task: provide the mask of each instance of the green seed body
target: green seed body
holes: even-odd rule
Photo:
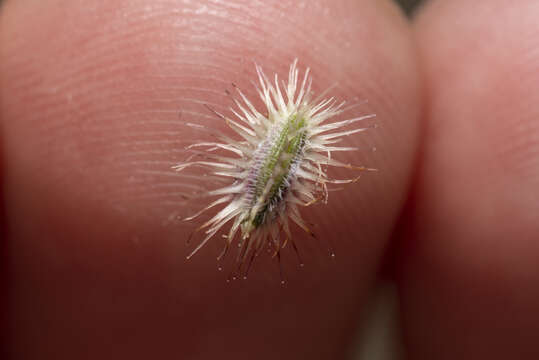
[[[263,225],[268,219],[276,216],[275,209],[281,204],[289,189],[291,181],[294,181],[294,165],[300,161],[305,144],[307,133],[304,119],[298,119],[297,114],[292,114],[284,123],[275,125],[275,129],[269,132],[270,136],[266,139],[265,144],[258,149],[258,156],[262,161],[252,174],[256,179],[252,184],[255,189],[250,189],[254,195],[250,201],[250,207],[249,215],[244,224],[245,230],[253,230]]]

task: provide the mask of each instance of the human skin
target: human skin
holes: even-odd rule
[[[406,214],[406,233],[396,273],[400,285],[406,341],[412,359],[539,359],[539,272],[537,268],[539,253],[539,87],[539,1],[433,1],[419,13],[412,26],[419,50],[420,66],[426,80],[424,99],[425,132],[422,137],[421,158]]]
[[[9,312],[6,327],[11,358],[174,358],[341,359],[347,354],[364,304],[386,251],[394,244],[395,274],[400,290],[406,346],[411,358],[505,358],[516,351],[533,357],[534,337],[539,329],[539,300],[536,265],[538,257],[537,160],[537,71],[539,63],[534,21],[539,11],[533,1],[506,4],[501,1],[437,1],[426,7],[411,25],[388,0],[305,2],[303,9],[296,2],[114,1],[6,1],[0,16],[0,106],[5,214],[4,229],[8,253]],[[364,149],[356,154],[339,154],[340,160],[379,168],[379,173],[364,175],[360,181],[330,195],[329,204],[304,209],[321,243],[298,232],[297,242],[306,265],[299,270],[291,248],[282,262],[288,282],[281,287],[277,262],[262,258],[245,281],[226,282],[226,273],[218,272],[215,257],[222,245],[216,240],[187,262],[185,241],[193,227],[173,219],[197,210],[197,202],[184,201],[185,190],[202,182],[172,173],[170,166],[184,159],[182,149],[199,135],[182,124],[199,122],[227,132],[226,126],[202,105],[206,103],[224,112],[232,103],[224,91],[234,81],[250,98],[256,95],[249,81],[254,78],[254,62],[283,76],[294,57],[313,71],[314,90],[319,92],[338,82],[331,94],[346,100],[367,99],[368,103],[354,111],[377,114],[377,128],[342,142]],[[338,255],[333,261],[324,250],[332,242]],[[350,177],[350,169],[334,170],[335,178]]]

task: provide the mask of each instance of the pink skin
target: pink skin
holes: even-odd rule
[[[388,0],[306,2],[302,9],[297,2],[276,1],[269,5],[247,1],[224,2],[147,0],[125,1],[7,1],[0,13],[0,115],[4,163],[5,232],[8,249],[9,314],[6,327],[12,358],[88,359],[103,358],[341,359],[347,353],[362,307],[391,239],[401,239],[394,255],[402,299],[407,348],[412,358],[485,359],[538,352],[533,336],[539,332],[538,243],[537,151],[539,103],[536,21],[539,9],[534,0],[508,3],[495,1],[439,1],[424,9],[412,27]],[[283,264],[289,285],[281,287],[276,261],[261,260],[248,280],[227,284],[214,259],[223,245],[216,240],[187,262],[185,240],[193,227],[167,219],[172,213],[189,214],[201,206],[182,202],[181,192],[201,181],[170,176],[169,166],[183,159],[181,149],[198,135],[181,124],[188,121],[223,129],[227,126],[203,107],[204,102],[223,112],[232,104],[224,92],[233,80],[249,97],[253,97],[254,61],[285,76],[293,58],[312,68],[315,92],[339,83],[333,94],[346,100],[369,99],[358,111],[377,114],[378,129],[350,137],[343,144],[362,147],[366,151],[339,154],[339,160],[380,168],[340,192],[331,193],[328,206],[315,206],[304,211],[320,242],[298,232],[297,241],[307,266],[299,271],[292,249],[285,252]],[[333,263],[325,251],[328,240],[336,245],[337,259]],[[351,177],[351,170],[336,169],[335,178]],[[403,232],[391,233],[399,219]],[[408,197],[405,217],[398,218]]]
[[[0,66],[3,131],[6,162],[5,184],[11,279],[9,330],[14,358],[208,358],[309,359],[343,357],[357,323],[360,310],[405,197],[415,147],[419,100],[409,27],[396,8],[377,2],[312,4],[303,9],[277,1],[271,6],[225,3],[218,5],[196,1],[185,5],[175,1],[100,1],[86,2],[63,1],[39,2],[12,1],[4,5],[2,21]],[[186,216],[201,208],[201,202],[184,206],[180,193],[186,191],[185,182],[198,186],[200,179],[177,178],[169,167],[185,158],[180,149],[199,139],[181,123],[188,121],[226,130],[226,125],[202,105],[207,104],[224,113],[232,103],[225,93],[233,80],[250,98],[257,96],[249,81],[256,78],[253,60],[262,65],[268,74],[276,71],[285,76],[294,57],[312,68],[317,93],[339,81],[335,95],[349,100],[369,98],[368,104],[353,111],[352,116],[376,112],[379,126],[371,135],[349,137],[343,144],[362,146],[366,151],[342,155],[341,160],[383,169],[383,175],[370,174],[344,191],[331,193],[330,205],[305,209],[320,242],[298,231],[298,245],[307,265],[300,271],[292,247],[285,251],[283,265],[289,285],[281,287],[277,262],[268,259],[257,262],[248,281],[225,283],[231,263],[220,273],[215,259],[223,244],[217,238],[188,262],[184,257],[193,249],[184,245],[193,226],[184,222],[162,225],[173,212]],[[335,243],[338,261],[332,261],[327,252],[328,239]],[[354,171],[343,169],[331,173],[337,178],[358,176]]]
[[[400,258],[397,275],[400,281],[405,324],[405,334],[412,359],[539,359],[539,51],[539,1],[435,1],[425,8],[415,20],[414,30],[426,80],[426,127],[422,144],[422,157],[410,202],[408,232]]]

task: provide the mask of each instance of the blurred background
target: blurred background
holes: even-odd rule
[[[418,5],[424,1],[425,0],[396,0],[396,2],[400,4],[402,8],[406,11],[407,14],[411,14],[411,13]]]

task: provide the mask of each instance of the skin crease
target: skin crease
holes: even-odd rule
[[[381,257],[406,196],[416,145],[419,110],[419,84],[409,26],[399,10],[388,1],[306,1],[303,8],[295,2],[267,2],[95,1],[50,1],[9,1],[3,5],[0,27],[0,93],[5,172],[6,235],[9,257],[9,348],[12,358],[68,359],[127,358],[342,359],[346,354]],[[293,58],[299,57],[301,69],[311,66],[316,93],[338,83],[331,94],[352,103],[367,99],[368,103],[351,111],[348,117],[376,113],[378,129],[345,139],[342,144],[362,147],[361,153],[337,155],[340,160],[380,168],[380,173],[366,175],[343,191],[331,193],[329,204],[305,209],[305,218],[313,223],[319,242],[296,230],[298,242],[306,267],[299,269],[292,249],[284,252],[283,266],[288,283],[281,287],[277,262],[261,258],[247,281],[225,282],[233,258],[220,273],[215,260],[222,244],[216,239],[189,261],[184,260],[192,247],[184,244],[193,226],[174,219],[194,213],[206,200],[183,198],[208,181],[176,174],[169,167],[185,158],[184,147],[200,136],[184,123],[200,123],[220,131],[229,131],[224,123],[205,108],[205,103],[224,113],[233,104],[224,91],[234,81],[251,99],[256,96],[249,80],[255,79],[254,60],[269,74],[277,72],[284,77]],[[329,172],[336,178],[356,177],[358,173],[344,169]],[[335,244],[337,257],[334,262],[327,253],[328,241]]]

